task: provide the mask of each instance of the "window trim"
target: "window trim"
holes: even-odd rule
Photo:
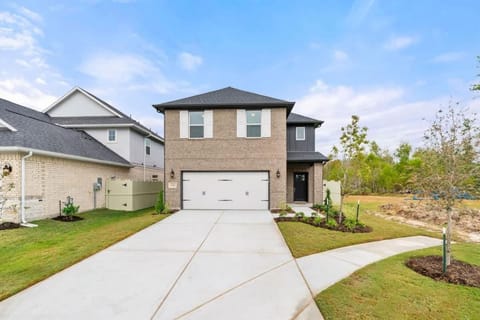
[[[262,138],[262,110],[260,109],[253,109],[251,110],[246,110],[245,115],[246,113],[245,122],[245,137],[249,139],[257,139]],[[259,112],[260,116],[260,121],[257,123],[248,123],[248,118],[249,112]],[[249,124],[251,126],[260,126],[260,135],[258,136],[248,136],[248,128]]]
[[[191,139],[205,139],[205,115],[204,110],[200,110],[202,111],[188,111],[188,138]],[[202,115],[203,122],[200,126],[200,124],[191,124],[190,121],[190,113],[194,113],[194,112],[203,114]],[[192,126],[197,127],[203,127],[203,136],[201,137],[191,137],[191,131],[190,129]]]
[[[305,141],[306,139],[306,127],[302,126],[304,127],[297,127],[295,128],[296,132],[296,141]],[[298,129],[303,129],[303,139],[301,139],[299,138]]]
[[[107,139],[108,143],[116,143],[117,141],[117,130],[115,129],[108,129],[107,132]],[[110,140],[110,132],[113,131],[114,133],[114,140]]]

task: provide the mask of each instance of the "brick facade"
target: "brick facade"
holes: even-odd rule
[[[235,171],[242,170],[266,170],[270,172],[270,204],[272,208],[277,208],[281,203],[286,201],[286,108],[271,108],[271,138],[237,138],[236,109],[213,109],[213,138],[203,139],[181,139],[179,131],[179,110],[165,110],[165,192],[166,200],[171,208],[181,208],[181,171],[186,170],[206,171],[211,170]],[[174,178],[169,177],[172,169],[175,174]],[[280,178],[275,177],[278,169],[280,173]]]
[[[128,168],[109,165],[44,156],[35,154],[26,160],[26,221],[31,221],[58,215],[59,211],[59,201],[65,201],[68,195],[73,197],[75,204],[80,206],[80,211],[87,211],[94,208],[94,196],[93,185],[99,177],[103,179],[103,185],[100,191],[96,191],[96,208],[105,207],[105,187],[107,179],[114,177],[124,179],[143,180],[143,167]],[[18,222],[20,218],[21,188],[21,158],[26,154],[22,153],[1,153],[0,158],[1,167],[7,162],[11,164],[13,168],[12,174],[4,179],[3,184],[12,183],[16,186],[8,195],[7,207],[16,207],[5,211],[2,218],[6,221],[13,221]],[[147,180],[151,180],[151,174],[157,174],[160,181],[163,181],[163,169],[147,168],[146,172]]]

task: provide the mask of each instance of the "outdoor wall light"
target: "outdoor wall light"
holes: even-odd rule
[[[173,178],[175,177],[175,173],[173,169],[171,169],[170,174],[170,178],[174,179]]]
[[[2,175],[5,176],[9,176],[12,171],[12,166],[8,163],[6,163],[3,167],[2,171]]]
[[[281,176],[279,169],[277,169],[276,176],[278,178],[280,178],[280,174]]]

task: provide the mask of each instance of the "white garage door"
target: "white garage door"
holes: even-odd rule
[[[183,209],[236,209],[240,210],[253,209],[268,209],[269,201],[269,183],[268,172],[183,172],[182,193]]]

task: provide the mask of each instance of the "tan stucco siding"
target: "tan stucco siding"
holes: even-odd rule
[[[234,171],[265,170],[270,172],[270,208],[277,208],[281,202],[286,202],[286,108],[273,108],[271,112],[271,138],[237,138],[237,122],[235,109],[213,109],[213,138],[203,139],[180,139],[179,110],[165,110],[165,151],[166,195],[167,203],[174,208],[180,208],[181,188],[181,171],[188,170],[206,171],[211,170]],[[170,173],[173,168],[176,177],[170,179]],[[280,173],[280,178],[275,177],[278,169]],[[171,186],[176,184],[176,188],[169,187],[169,181]]]

